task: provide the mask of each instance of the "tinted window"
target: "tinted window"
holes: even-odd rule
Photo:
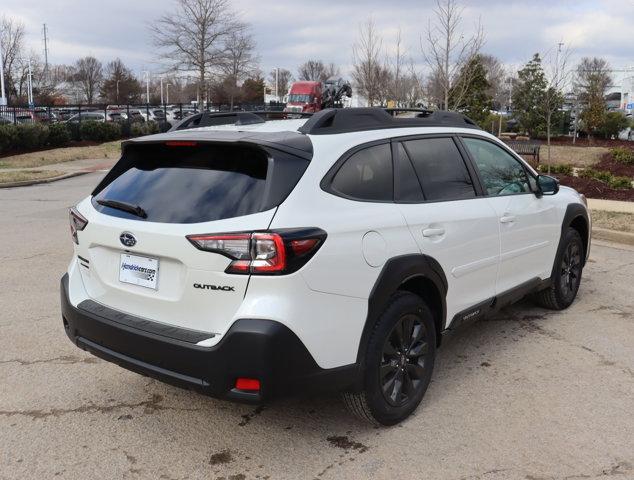
[[[530,192],[527,175],[523,167],[520,162],[500,147],[488,141],[472,138],[463,138],[464,141],[475,161],[485,188],[489,195],[506,195],[520,193]]]
[[[95,192],[92,204],[99,210],[110,215],[141,220],[127,212],[98,204],[96,200],[114,200],[140,206],[147,214],[147,221],[170,223],[194,223],[247,215],[263,210],[268,162],[267,153],[255,148],[219,146],[191,147],[150,146],[131,148]],[[294,186],[300,176],[295,176],[292,180]]]
[[[462,199],[475,197],[475,191],[467,169],[458,149],[452,138],[431,138],[404,142],[405,146],[422,186],[424,195],[426,200],[439,200]]]
[[[332,188],[338,192],[351,197],[364,200],[385,201],[393,201],[393,180],[391,150],[389,144],[383,144],[360,150],[349,157],[336,173],[332,181]]]
[[[424,201],[423,193],[418,179],[411,162],[402,144],[399,143],[397,148],[398,150],[398,159],[396,163],[395,177],[397,189],[397,201],[406,202],[419,202]]]

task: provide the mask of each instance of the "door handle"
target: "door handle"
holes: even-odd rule
[[[516,218],[516,216],[507,214],[501,217],[500,218],[500,223],[511,223],[515,222]]]
[[[424,237],[432,237],[441,236],[445,234],[445,229],[443,228],[430,228],[422,230],[422,233]]]

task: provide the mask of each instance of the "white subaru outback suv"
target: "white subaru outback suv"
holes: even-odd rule
[[[258,402],[280,395],[324,389],[338,389],[353,414],[389,426],[413,413],[428,387],[441,337],[462,325],[488,315],[530,293],[544,307],[565,310],[575,299],[590,246],[590,219],[583,196],[538,173],[498,140],[461,115],[447,112],[421,112],[407,119],[376,108],[324,110],[307,118],[269,121],[248,113],[222,116],[206,119],[215,126],[175,131],[124,142],[122,157],[89,196],[69,211],[75,253],[61,282],[62,313],[65,332],[78,347],[131,370],[220,398]]]

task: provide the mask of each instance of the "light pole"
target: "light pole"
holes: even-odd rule
[[[116,100],[117,106],[119,103],[119,80],[116,80]]]
[[[146,77],[146,103],[149,104],[149,71],[143,71]]]
[[[29,107],[33,109],[34,103],[33,99],[32,80],[32,74],[31,61],[29,58],[28,67],[28,98]]]
[[[169,86],[172,84],[168,83],[166,85],[166,103],[169,104]]]
[[[160,81],[160,95],[161,105],[165,104],[164,103],[163,90],[163,78],[161,78]]]
[[[5,93],[4,76],[3,63],[1,59],[2,59],[2,50],[1,37],[0,39],[0,106],[4,106],[7,105],[7,101]]]

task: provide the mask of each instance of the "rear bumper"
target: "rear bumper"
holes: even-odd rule
[[[300,340],[290,329],[278,322],[260,319],[241,319],[236,321],[218,344],[212,347],[202,347],[184,340],[187,335],[175,335],[172,328],[168,336],[153,332],[143,327],[148,321],[138,318],[139,324],[143,329],[136,328],[128,315],[123,314],[125,321],[100,315],[97,310],[72,306],[69,300],[68,289],[68,274],[61,278],[61,306],[65,331],[71,341],[81,348],[101,358],[141,374],[149,376],[180,387],[196,390],[211,396],[249,402],[257,402],[277,396],[319,390],[346,390],[355,388],[359,370],[355,364],[331,369],[321,369]],[[235,380],[240,377],[260,379],[261,389],[257,392],[240,391],[234,388]]]

